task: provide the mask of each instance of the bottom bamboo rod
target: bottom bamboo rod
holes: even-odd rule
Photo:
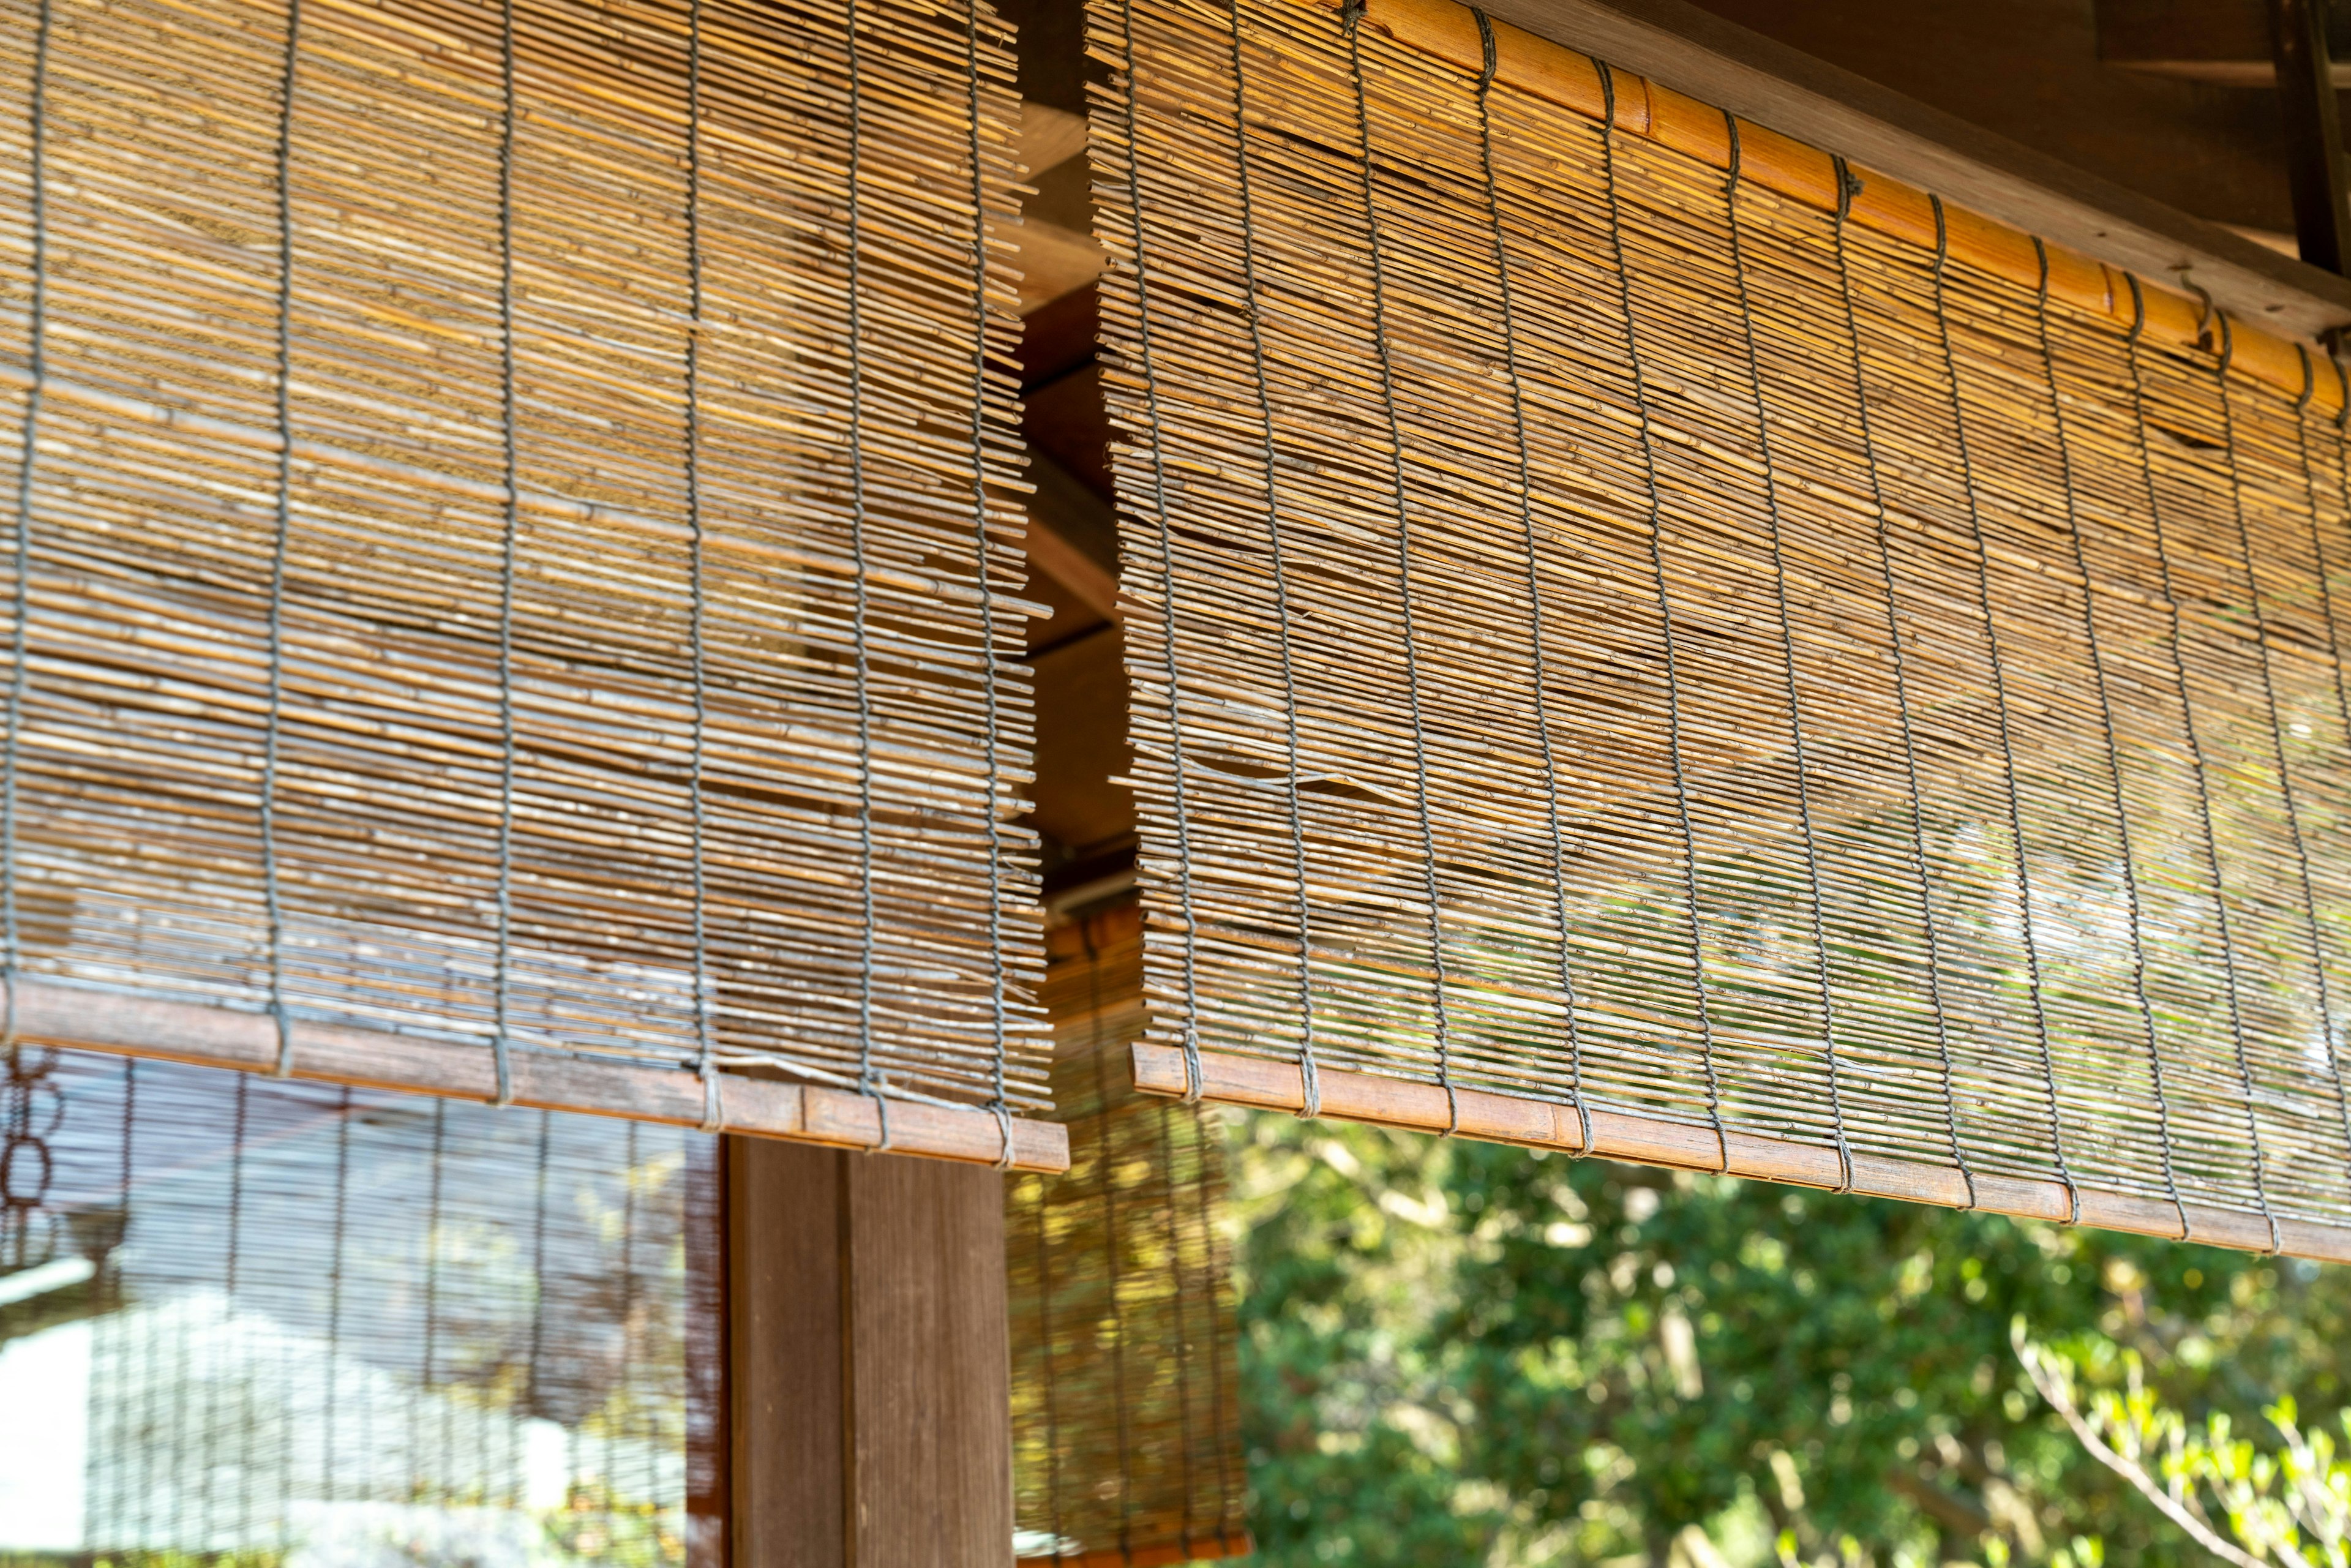
[[[95,990],[20,977],[14,987],[15,1031],[22,1042],[256,1072],[275,1071],[280,1050],[277,1022],[268,1015],[142,995]],[[290,1025],[292,1078],[486,1103],[496,1098],[496,1067],[487,1044],[451,1042],[379,1030],[296,1021]],[[509,1057],[513,1102],[522,1106],[700,1127],[705,1118],[705,1092],[700,1077],[684,1069],[552,1055],[517,1048]],[[725,1133],[873,1150],[883,1142],[882,1115],[872,1096],[722,1071],[717,1097],[717,1128]],[[1004,1124],[990,1111],[892,1100],[887,1113],[890,1152],[969,1162],[996,1164],[1003,1152]],[[1049,1174],[1066,1172],[1070,1160],[1066,1127],[1013,1117],[1009,1123],[1014,1169]]]
[[[1322,1116],[1414,1130],[1442,1133],[1531,1147],[1591,1154],[1635,1164],[1724,1174],[1830,1189],[1845,1186],[1836,1150],[1726,1127],[1719,1144],[1713,1127],[1595,1107],[1590,1110],[1592,1147],[1584,1151],[1581,1121],[1573,1105],[1457,1086],[1455,1120],[1443,1085],[1326,1067],[1316,1071]],[[2063,1223],[2074,1214],[2067,1186],[2060,1181],[1978,1172],[1970,1206],[1968,1179],[1956,1168],[1854,1151],[1849,1190],[1861,1194]],[[2262,1252],[2273,1249],[2270,1223],[2259,1214],[2079,1186],[2079,1223],[2097,1228]],[[1299,1113],[1305,1108],[1303,1076],[1299,1062],[1204,1051],[1198,1053],[1200,1095],[1212,1103]],[[2276,1220],[2276,1249],[2287,1255],[2336,1262],[2351,1261],[2351,1228],[2281,1216]],[[1188,1091],[1184,1054],[1178,1047],[1137,1043],[1132,1048],[1134,1085],[1140,1092],[1178,1097]]]
[[[1016,1568],[1172,1568],[1186,1563],[1241,1558],[1252,1554],[1255,1549],[1251,1533],[1242,1531],[1186,1543],[1167,1542],[1133,1547],[1110,1547],[1071,1555],[1028,1555],[1018,1558]]]

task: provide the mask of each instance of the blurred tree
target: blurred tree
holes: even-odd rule
[[[2286,1389],[2322,1409],[2351,1402],[2351,1273],[2252,1255],[1353,1127],[1259,1115],[1234,1123],[1236,1238],[1256,1531],[1268,1568],[1325,1564],[1835,1565],[2207,1563],[2210,1556],[2085,1450],[2038,1396],[2009,1342],[2012,1318],[2043,1339],[2094,1333],[2138,1355],[2147,1386],[2195,1422],[2223,1415],[2249,1426]]]

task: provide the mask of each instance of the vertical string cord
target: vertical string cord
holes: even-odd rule
[[[266,617],[266,687],[262,778],[259,791],[259,826],[270,1010],[278,1036],[277,1078],[292,1076],[295,1046],[285,998],[283,917],[276,810],[283,715],[284,607],[291,520],[294,446],[291,391],[294,242],[291,180],[293,131],[300,42],[301,0],[288,0],[282,69],[276,165],[278,229],[278,283],[276,328],[276,406],[278,454],[273,540]]]
[[[1216,1142],[1196,1111],[1194,1125],[1195,1153],[1201,1176],[1195,1184],[1198,1227],[1203,1247],[1203,1275],[1207,1301],[1207,1312],[1210,1422],[1218,1493],[1217,1539],[1220,1545],[1229,1544],[1233,1513],[1239,1499],[1230,1473],[1228,1447],[1224,1440],[1226,1406],[1220,1324],[1222,1296],[1217,1284],[1226,1277],[1209,1193],[1208,1165]]]
[[[2191,706],[2162,506],[2153,469],[2140,352],[2146,321],[2145,295],[2137,276],[2126,272],[2134,304],[2134,321],[2126,340],[2126,358],[2131,375],[2132,402],[2142,479],[2148,505],[2165,605],[2171,620],[2169,643],[2173,674],[2179,693],[2182,727],[2195,780],[2210,891],[2220,924],[2232,1034],[2241,1042],[2242,1029],[2237,973],[2218,862],[2206,768]],[[2158,1109],[2166,1190],[2179,1218],[2181,1241],[2189,1238],[2189,1225],[2175,1176],[2169,1113],[2159,1053],[2150,1015],[2146,1034]]]
[[[341,1364],[340,1351],[346,1255],[350,1135],[353,1120],[353,1092],[347,1084],[340,1089],[337,1118],[337,1146],[333,1190],[329,1289],[329,1294],[328,1367]],[[336,1499],[337,1378],[330,1374],[324,1380],[324,1402],[320,1461],[321,1500],[331,1504]]]
[[[2063,1135],[2055,1118],[2053,1064],[2039,958],[2032,893],[2003,661],[1990,584],[1989,555],[1947,303],[1949,253],[1947,215],[1938,195],[1929,197],[1938,235],[1933,276],[1935,313],[1944,371],[1949,390],[1955,444],[1966,500],[1978,591],[1978,608],[1983,618],[2001,744],[2006,809],[2015,852],[2018,906],[2037,1045],[2046,1083],[2050,1085],[2053,1142],[2058,1169],[2068,1192],[2072,1218],[2078,1221],[2079,1199],[2066,1159]]]
[[[1130,1551],[1134,1508],[1133,1457],[1125,1355],[1132,1328],[1124,1315],[1122,1289],[1122,1248],[1116,1173],[1121,1162],[1113,1156],[1116,1125],[1105,1075],[1105,1050],[1101,961],[1092,925],[1081,921],[1079,929],[1086,963],[1089,991],[1087,1054],[1093,1068],[1098,1171],[1101,1180],[1105,1231],[1103,1255],[1107,1277],[1108,1312],[1113,1321],[1112,1347],[1113,1407],[1115,1411],[1120,1508],[1118,1544],[1123,1555]]]
[[[1437,1072],[1448,1102],[1447,1136],[1458,1128],[1458,1094],[1451,1077],[1449,1022],[1439,887],[1430,807],[1426,741],[1417,672],[1411,566],[1411,533],[1404,445],[1388,331],[1384,266],[1374,189],[1374,170],[1359,26],[1364,0],[1346,0],[1340,16],[1347,44],[1360,141],[1360,166],[1368,244],[1374,337],[1390,454],[1391,481],[1397,527],[1396,548],[1405,677],[1413,739],[1417,824],[1421,841],[1426,897],[1429,907],[1429,942]]]
[[[2333,685],[2346,741],[2351,744],[2351,692],[2346,692],[2346,676],[2319,517],[2319,486],[2312,461],[2306,413],[2314,388],[2314,368],[2306,347],[2303,350],[2306,384],[2296,411],[2298,446],[2309,508],[2310,536],[2319,590],[2320,604],[2327,632],[2327,652],[2335,674]],[[2351,1092],[2347,1092],[2340,1060],[2335,1019],[2330,1015],[2321,1019],[2326,1045],[2329,1075],[2334,1080],[2347,1156],[2351,1158]],[[2344,409],[2351,414],[2351,384],[2346,384]]]
[[[621,1308],[620,1380],[624,1387],[632,1383],[642,1364],[637,1353],[639,1281],[635,1270],[635,1252],[638,1186],[640,1121],[627,1121],[623,1155],[622,1254],[620,1259]],[[638,1424],[626,1416],[605,1425],[604,1459],[608,1484],[620,1471],[616,1451],[622,1438],[634,1435]]]
[[[883,1076],[873,1068],[873,1031],[878,933],[875,890],[876,857],[872,814],[872,715],[867,626],[870,596],[866,570],[862,280],[862,141],[863,128],[863,100],[859,33],[861,0],[848,0],[846,39],[848,115],[846,249],[851,551],[853,589],[852,644],[854,700],[857,712],[857,764],[861,949],[858,983],[859,1087],[874,1101],[880,1134],[869,1152],[888,1152],[893,1145]]]
[[[701,1132],[714,1134],[724,1128],[723,1095],[715,1053],[715,1008],[707,946],[705,747],[707,732],[706,596],[704,524],[701,492],[700,350],[705,301],[702,235],[702,0],[689,0],[688,16],[685,227],[689,305],[684,370],[684,497],[689,538],[690,607],[689,650],[693,720],[689,768],[692,977],[696,1047],[695,1069],[705,1093]]]
[[[979,59],[980,9],[975,3],[969,11],[966,61],[971,163],[970,196],[974,214],[972,291],[974,340],[970,399],[975,556],[979,601],[983,692],[985,817],[987,854],[987,922],[991,1040],[991,1105],[998,1123],[1001,1140],[998,1168],[1010,1170],[1014,1162],[1014,1131],[1007,1097],[1008,1044],[1006,992],[1008,978],[1003,927],[1002,851],[999,801],[998,669],[988,520],[986,439],[988,281]]]
[[[2109,800],[2115,812],[2129,918],[2133,989],[2150,1059],[2157,1054],[2158,1042],[2145,982],[2146,966],[2135,852],[2122,783],[2119,741],[2104,657],[2095,630],[2095,608],[2081,519],[2075,499],[2072,453],[2049,323],[2050,272],[2045,244],[2036,236],[2034,243],[2039,262],[2036,309],[2037,337],[2050,395],[2068,534],[2075,570],[2082,582],[2082,626],[2090,660],[2108,760]],[[2053,1067],[2046,1078],[2053,1128],[2060,1113]],[[2067,1175],[2075,1223],[2079,1218],[2079,1197]],[[2232,1024],[2236,1014],[2232,963],[2231,984]]]
[[[1696,839],[1684,754],[1677,646],[1663,550],[1664,517],[1644,360],[1641,351],[1623,233],[1621,195],[1615,159],[1615,95],[1612,67],[1594,58],[1604,103],[1599,132],[1608,216],[1608,235],[1620,313],[1625,329],[1647,509],[1650,561],[1659,612],[1666,679],[1667,734],[1677,812],[1684,850],[1684,892],[1689,924],[1690,971],[1700,1035],[1709,1123],[1719,1145],[1719,1174],[1728,1174],[1729,1166],[1715,1040],[1704,966]]]
[[[5,735],[0,737],[0,982],[5,982],[5,998],[0,998],[0,1046],[13,1049],[16,1042],[17,983],[22,956],[19,909],[19,804],[23,718],[28,693],[30,587],[37,453],[46,386],[48,223],[46,184],[47,171],[47,99],[55,0],[41,0],[37,17],[29,110],[30,269],[28,386],[20,451],[15,527],[10,675]]]
[[[1044,1399],[1048,1500],[1055,1553],[1060,1555],[1064,1540],[1061,1470],[1061,1435],[1054,1357],[1054,1330],[1052,1266],[1050,1224],[1053,1184],[1050,1178],[1039,1176],[1033,1178],[1037,1185],[1037,1213],[1038,1321],[1043,1360],[1042,1391]]]
[[[1531,499],[1532,476],[1516,330],[1516,311],[1495,172],[1491,97],[1497,65],[1496,39],[1490,19],[1482,9],[1471,7],[1480,36],[1482,68],[1478,89],[1481,171],[1499,298],[1504,363],[1509,386],[1518,479],[1519,518],[1527,558],[1535,720],[1546,794],[1547,821],[1552,860],[1553,912],[1559,933],[1559,977],[1565,1008],[1571,1072],[1571,1094],[1581,1129],[1577,1158],[1591,1154],[1593,1126],[1583,1086],[1583,1053],[1576,1015],[1576,994],[1569,943],[1566,852],[1560,798],[1560,784],[1548,716],[1548,666],[1544,646],[1546,622]]]
[[[538,1113],[531,1271],[534,1286],[525,1387],[525,1410],[531,1417],[543,1415],[541,1377],[547,1304],[545,1255],[551,1136],[555,1113],[543,1110]]]
[[[1122,0],[1123,100],[1130,198],[1134,214],[1133,241],[1141,371],[1144,391],[1152,477],[1152,497],[1163,597],[1162,655],[1168,705],[1168,739],[1177,852],[1177,893],[1183,928],[1183,988],[1185,1012],[1182,1042],[1186,1081],[1185,1101],[1197,1103],[1203,1089],[1198,1035],[1196,917],[1194,909],[1180,683],[1176,650],[1178,594],[1166,491],[1164,440],[1152,330],[1151,280],[1145,196],[1136,106],[1139,99],[1133,0]],[[1303,1104],[1301,1115],[1319,1115],[1320,1097],[1311,1057],[1302,1063]]]
[[[1741,318],[1746,369],[1756,412],[1786,693],[1789,699],[1789,725],[1800,828],[1802,838],[1833,1131],[1841,1170],[1838,1191],[1851,1191],[1855,1169],[1844,1124],[1823,913],[1823,893],[1815,834],[1809,806],[1809,773],[1792,635],[1777,474],[1760,370],[1760,357],[1749,289],[1738,200],[1741,155],[1737,117],[1724,112],[1729,141],[1729,165],[1725,185],[1730,261]]]
[[[503,0],[501,37],[502,121],[498,159],[499,288],[501,432],[505,500],[498,628],[498,714],[501,745],[500,803],[497,844],[494,1058],[496,1105],[514,1103],[509,1032],[512,981],[512,891],[517,747],[513,690],[513,625],[518,531],[518,469],[516,412],[517,360],[514,338],[514,232],[513,172],[517,104],[515,88],[515,0]]]
[[[1847,232],[1852,201],[1862,188],[1843,158],[1834,160],[1838,189],[1834,235],[1841,302],[1854,364],[1854,386],[1864,458],[1875,515],[1875,533],[1884,593],[1904,763],[1911,809],[1910,852],[1918,893],[1918,913],[1928,948],[1928,981],[1949,1133],[1954,1159],[1967,1188],[1969,1210],[1978,1207],[1978,1190],[1960,1133],[1956,1082],[1945,999],[1940,982],[1941,958],[1928,879],[1922,800],[1901,622],[1888,536],[1888,513],[1870,413]]]
[[[437,1358],[438,1304],[441,1245],[439,1231],[442,1209],[446,1101],[436,1097],[434,1101],[426,1223],[420,1381],[423,1390],[428,1394],[434,1389]],[[444,1428],[443,1448],[449,1447]]]
[[[2233,333],[2225,312],[2217,312],[2223,348],[2214,372],[2223,424],[2223,444],[2233,520],[2254,620],[2255,639],[2260,647],[2262,690],[2271,718],[2269,732],[2290,841],[2295,854],[2304,907],[2309,918],[2310,948],[2324,1033],[2332,1004],[2317,929],[2317,915],[2307,849],[2285,756],[2265,614],[2245,516],[2235,443],[2235,421],[2228,387],[2228,370],[2233,355]],[[2283,1251],[2281,1231],[2267,1193],[2265,1158],[2260,1135],[2249,1043],[2241,1026],[2235,1031],[2236,1063],[2245,1095],[2245,1109],[2257,1202],[2270,1232],[2273,1256]],[[2216,844],[2214,863],[2216,903],[2220,902]],[[2234,963],[2231,963],[2231,993],[2234,997]]]
[[[223,1292],[233,1308],[239,1287],[246,1145],[250,1073],[237,1072],[235,1077],[226,1222],[225,1263]]]
[[[1165,1241],[1168,1260],[1165,1275],[1173,1332],[1177,1417],[1179,1484],[1183,1500],[1178,1539],[1186,1560],[1191,1559],[1195,1512],[1194,1462],[1190,1381],[1190,1345],[1185,1309],[1184,1270],[1176,1191],[1174,1120],[1177,1108],[1163,1098],[1155,1106],[1165,1184],[1163,1210]],[[1193,1117],[1196,1132],[1198,1112],[1187,1110],[1182,1113]]]
[[[1284,703],[1285,789],[1289,809],[1293,877],[1298,890],[1299,941],[1300,1062],[1302,1092],[1301,1117],[1314,1116],[1320,1110],[1312,986],[1313,936],[1302,819],[1298,701],[1293,673],[1290,605],[1277,476],[1277,447],[1267,368],[1255,243],[1253,172],[1249,149],[1247,91],[1241,47],[1241,0],[1229,0],[1231,63],[1235,87],[1235,127],[1245,315],[1249,329],[1255,394],[1262,450],[1279,662]]]
[[[224,1282],[225,1302],[234,1319],[240,1286],[246,1134],[252,1073],[236,1072],[235,1081],[227,1210],[226,1265]],[[252,1515],[256,1423],[249,1419],[238,1422],[239,1479],[232,1513],[235,1527],[242,1532]],[[446,1102],[435,1099],[436,1108]]]

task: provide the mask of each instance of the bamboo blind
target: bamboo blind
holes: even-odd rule
[[[1018,825],[1030,758],[1012,399],[1004,375],[1015,290],[993,235],[1012,221],[1018,115],[1007,32],[980,0],[11,0],[0,43],[8,531],[5,729],[0,737],[0,908],[10,1023],[25,1038],[915,1152],[1058,1166],[1059,1129],[1014,1118],[1047,1105],[1029,835]]]
[[[0,1547],[20,1562],[62,1555],[321,1562],[370,1559],[399,1541],[424,1561],[527,1563],[559,1541],[562,1562],[684,1565],[694,1512],[707,1515],[708,1390],[693,1371],[716,1312],[698,1245],[708,1228],[715,1146],[691,1131],[554,1113],[517,1113],[367,1090],[26,1046],[10,1054],[8,1086],[36,1102],[31,1148],[10,1164],[13,1233],[0,1236],[1,1403],[48,1417],[50,1448],[32,1476],[66,1494],[37,1500],[49,1521],[0,1515]],[[57,1506],[78,1497],[79,1518],[57,1521]]]
[[[1124,1059],[1143,1029],[1141,919],[1130,902],[1049,929],[1044,1002],[1056,1028],[1055,1113],[1071,1127],[1071,1168],[1065,1175],[1021,1176],[1007,1187],[1019,1562],[1073,1568],[1138,1568],[1246,1555],[1245,1477],[1238,1427],[1238,1331],[1225,1242],[1217,1231],[1225,1190],[1221,1130],[1213,1111],[1136,1094]]]
[[[2351,1117],[2343,1081],[2351,692],[2341,661],[2350,549],[2342,372],[2308,350],[1443,0],[1092,0],[1092,48],[1116,74],[1095,115],[1106,298],[1148,915],[1144,1088],[2325,1258],[2351,1259]]]

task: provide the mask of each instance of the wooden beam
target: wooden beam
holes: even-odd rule
[[[1063,585],[1085,607],[1104,622],[1119,619],[1116,525],[1112,508],[1052,457],[1032,449],[1029,456],[1029,477],[1037,487],[1027,507],[1029,525],[1026,546],[1030,561]]]
[[[2267,9],[2279,101],[2287,141],[2288,172],[2301,260],[2339,276],[2351,259],[2351,207],[2346,207],[2342,135],[2325,21],[2325,0],[2268,0]]]
[[[1081,852],[1131,836],[1137,821],[1132,792],[1118,781],[1133,766],[1126,723],[1128,692],[1122,634],[1116,626],[1104,626],[1032,657],[1038,718],[1033,824],[1064,849]]]
[[[730,1375],[735,1388],[733,1568],[1009,1568],[1013,1537],[1009,1369],[1001,1179],[992,1171],[772,1144],[735,1142],[728,1150]]]
[[[1606,1157],[1642,1165],[1705,1171],[2064,1223],[2078,1196],[2080,1223],[2107,1229],[2268,1252],[2270,1228],[2260,1215],[2085,1187],[2073,1194],[2059,1181],[1978,1172],[1970,1182],[1956,1166],[1853,1151],[1848,1172],[1835,1149],[1726,1127],[1719,1135],[1708,1123],[1592,1106],[1589,1147],[1574,1106],[1551,1100],[1457,1086],[1451,1097],[1439,1083],[1327,1067],[1317,1071],[1321,1113],[1340,1119]],[[1200,1096],[1216,1103],[1296,1113],[1305,1109],[1304,1080],[1297,1061],[1204,1051],[1198,1052]],[[2351,1262],[2351,1228],[2281,1217],[2276,1223],[2283,1253],[2327,1261]],[[1140,1092],[1179,1097],[1190,1088],[1181,1049],[1139,1042],[1132,1048],[1134,1084]]]
[[[1686,0],[1492,0],[1484,7],[1496,17],[1853,160],[2005,224],[2157,280],[2186,274],[2223,308],[2288,336],[2313,339],[2351,321],[2351,282],[2283,257],[2241,235],[2170,208],[1715,16]]]
[[[16,1031],[23,1041],[247,1071],[275,1071],[281,1057],[277,1025],[267,1014],[19,977],[14,986]],[[486,1041],[463,1042],[298,1020],[289,1025],[288,1077],[487,1103],[497,1095],[494,1058]],[[690,1071],[611,1058],[600,1060],[517,1049],[509,1057],[512,1102],[531,1108],[617,1116],[691,1127],[702,1125],[708,1107],[702,1081]],[[884,1142],[880,1112],[872,1097],[817,1085],[779,1082],[731,1071],[721,1074],[716,1107],[722,1131],[863,1150]],[[994,1165],[1004,1152],[1005,1125],[988,1110],[893,1101],[886,1132],[893,1150],[946,1160]],[[1014,1117],[1010,1124],[1014,1168],[1057,1174],[1069,1168],[1068,1133],[1061,1124]]]
[[[1088,135],[1087,123],[1082,114],[1030,100],[1023,100],[1019,153],[1028,173],[1034,176],[1085,152]]]
[[[1092,285],[1024,314],[1020,365],[1023,393],[1034,391],[1093,362],[1098,349],[1099,299],[1097,287]]]
[[[2097,52],[2101,63],[2134,70],[2223,86],[2268,89],[2277,81],[2270,28],[2262,0],[2099,0],[2095,9]],[[2351,11],[2327,7],[2326,25],[2330,57],[2351,58]],[[2335,87],[2351,87],[2351,67],[2338,62],[2331,69]]]

